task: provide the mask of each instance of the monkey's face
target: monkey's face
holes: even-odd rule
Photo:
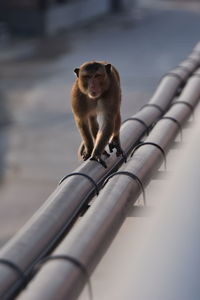
[[[95,63],[88,63],[84,64],[78,69],[74,70],[77,75],[78,79],[78,84],[81,91],[83,93],[89,97],[91,99],[96,100],[100,98],[104,92],[108,89],[110,81],[109,78],[108,73],[110,72],[111,66],[112,65],[105,65],[101,63],[93,62]]]
[[[80,83],[80,87],[82,87],[82,91],[91,99],[95,99],[93,100],[100,98],[102,94],[105,90],[106,75],[104,71],[99,69],[95,72],[81,72],[80,79],[79,78]]]

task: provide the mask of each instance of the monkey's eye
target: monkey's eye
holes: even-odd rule
[[[83,75],[83,77],[82,75],[83,79],[87,80],[91,78],[90,77],[89,75]]]
[[[95,73],[95,78],[102,78],[103,76],[103,74],[97,73],[96,75]]]

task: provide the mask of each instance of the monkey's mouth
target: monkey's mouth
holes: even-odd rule
[[[94,92],[90,92],[88,96],[89,96],[89,98],[94,100],[98,99],[101,95],[98,93]]]

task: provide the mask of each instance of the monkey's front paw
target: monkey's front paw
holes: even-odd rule
[[[112,152],[113,152],[113,149],[116,149],[116,154],[117,156],[121,155],[123,151],[122,150],[119,142],[115,140],[113,140],[109,143],[108,147],[109,145],[109,151]]]
[[[127,161],[127,156],[124,151],[120,148],[118,149],[117,150],[116,155],[117,157],[122,156],[122,159],[123,157],[125,164]]]
[[[92,152],[92,148],[90,149],[86,149],[86,148],[83,142],[82,142],[80,146],[78,151],[78,155],[79,159],[83,159],[85,161],[90,157]]]
[[[104,168],[107,168],[107,166],[105,162],[101,157],[100,155],[93,155],[90,159],[90,160],[95,161],[96,161],[101,164]]]
[[[78,158],[79,156],[79,159],[83,159],[85,161],[91,156],[91,152],[84,150],[82,150],[80,154],[79,152]]]
[[[90,156],[90,154],[85,152],[82,154],[82,158],[85,162]]]
[[[109,142],[109,148],[110,152],[113,152],[113,149],[116,149],[116,155],[117,157],[121,155],[126,163],[127,159],[127,157],[123,150],[121,148],[120,144],[118,142],[114,141],[113,140],[110,144]]]
[[[87,150],[84,148],[81,154],[82,159],[85,161],[89,158],[90,158],[92,151],[93,150]]]

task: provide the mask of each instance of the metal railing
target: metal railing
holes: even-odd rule
[[[167,113],[160,119],[152,130],[147,139],[133,150],[133,156],[128,162],[123,170],[112,174],[104,188],[84,217],[74,228],[51,256],[51,260],[46,260],[42,269],[24,293],[20,299],[27,299],[31,300],[36,299],[50,300],[57,299],[68,299],[72,300],[76,299],[87,281],[81,269],[71,261],[73,259],[87,270],[87,274],[91,274],[113,239],[126,217],[127,213],[151,179],[154,172],[158,169],[166,155],[180,128],[191,115],[200,98],[200,69],[188,82],[179,98],[173,104]],[[61,257],[64,259],[57,259],[53,262],[52,257]]]
[[[105,179],[116,171],[123,163],[123,159],[111,155],[106,161],[108,168],[104,169],[98,163],[90,161],[83,163],[73,174],[69,174],[31,219],[0,251],[0,299],[10,299],[20,291],[32,277],[33,268],[38,262],[49,254],[67,233],[93,196],[98,193]],[[73,253],[90,274],[125,217],[125,213],[129,203],[133,203],[142,190],[138,182],[129,176],[119,176],[115,175],[105,187],[82,220],[67,237],[58,248],[58,253],[66,253],[65,244],[73,249]],[[182,89],[191,75],[200,64],[200,51],[198,45],[191,55],[175,69],[164,76],[150,101],[135,115],[124,122],[120,131],[122,148],[128,156],[140,139],[168,109],[172,101]],[[169,111],[170,115],[165,116],[171,117],[157,123],[147,140],[151,140],[153,135],[153,142],[161,145],[162,149],[166,150],[176,134],[179,128],[172,119],[176,119],[180,127],[190,114],[198,99],[198,87],[200,83],[199,73],[195,74],[188,82],[180,96],[179,101],[180,105],[174,105]],[[162,155],[158,148],[148,145],[137,150],[134,156],[126,166],[125,172],[133,173],[145,186],[150,179],[152,171],[162,162]],[[79,269],[67,263],[63,264],[61,261],[57,263],[53,263],[57,270],[59,265],[59,273],[64,275],[71,271],[70,279],[66,280],[63,287],[68,296],[62,299],[76,299],[71,297],[72,289],[76,285],[75,291],[79,292],[83,286],[85,279]],[[98,245],[98,250],[95,255],[91,246],[86,260],[79,255],[83,249],[82,242],[85,246],[88,238],[93,233],[97,234],[95,239],[94,248]],[[47,263],[32,284],[38,286],[39,279],[44,280],[43,274],[52,265]],[[159,125],[159,132],[167,132],[167,141],[163,134],[154,139],[154,135]],[[140,164],[151,158],[151,168],[147,169]],[[97,219],[93,226],[89,226],[87,222],[91,222],[90,217]],[[75,232],[80,230],[81,238],[79,244]],[[34,299],[50,299],[46,295],[40,297],[34,296]],[[35,293],[43,293],[41,286]],[[82,234],[87,223],[87,234]],[[73,237],[77,242],[76,247],[73,243]],[[105,212],[107,219],[102,219]],[[98,209],[97,215],[92,213]],[[122,196],[119,201],[118,193]],[[136,159],[141,152],[140,159]],[[57,286],[53,292],[50,288],[53,296]],[[108,201],[102,201],[106,197]],[[188,101],[188,105],[183,103]]]

